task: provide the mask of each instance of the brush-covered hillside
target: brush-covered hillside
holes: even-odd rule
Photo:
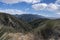
[[[60,19],[37,19],[39,20],[35,20],[29,23],[30,24],[32,25],[33,31],[35,33],[39,36],[40,36],[45,40],[51,40],[49,39],[54,40],[52,39],[56,40],[60,40],[59,37],[60,39]]]
[[[0,13],[0,38],[1,36],[0,40],[4,40],[4,39],[7,35],[9,33],[25,33],[30,31],[32,29],[30,28],[31,26],[32,25],[28,24],[27,23],[17,19],[16,17],[6,13]],[[5,34],[6,32],[6,36]],[[5,36],[4,37],[4,35],[5,35]]]
[[[26,22],[25,20],[25,22],[20,19],[19,19],[16,17],[12,15],[5,13],[0,13],[0,40],[59,40],[60,36],[60,19],[49,19],[45,18],[41,19],[43,18],[33,20],[30,22]]]

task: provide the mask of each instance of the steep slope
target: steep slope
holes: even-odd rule
[[[21,32],[30,30],[31,29],[29,24],[26,23],[21,21],[22,20],[19,20],[15,17],[11,15],[3,13],[0,13],[0,24],[3,24],[5,26],[11,26],[18,31],[22,31]]]
[[[16,17],[6,13],[0,13],[0,40],[2,40],[6,39],[7,35],[10,33],[24,33],[22,34],[27,33],[30,31],[31,31],[31,26],[28,24],[24,22],[22,22],[22,21],[17,19]]]
[[[37,34],[39,36],[42,36],[44,38],[42,39],[48,40],[52,38],[55,40],[55,39],[58,40],[60,36],[60,20],[58,19],[54,20],[56,19],[51,20],[49,19],[46,19],[42,20],[36,20],[30,23],[33,27],[34,25],[33,30],[33,32]],[[37,26],[36,27],[36,25],[37,25]],[[41,34],[42,35],[40,35],[40,34]]]

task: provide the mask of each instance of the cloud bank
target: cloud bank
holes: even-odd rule
[[[42,10],[46,8],[47,6],[47,4],[43,3],[39,3],[37,4],[33,4],[32,7],[33,9],[38,10]]]
[[[45,10],[49,11],[54,12],[57,14],[60,14],[60,0],[56,0],[56,2],[54,3],[45,4],[47,3],[40,3],[34,4],[33,3],[32,8],[37,11],[43,10],[41,11]]]
[[[6,9],[4,10],[0,10],[0,12],[2,12],[12,14],[27,14],[29,12],[20,11],[22,10],[10,9]]]
[[[52,3],[50,4],[43,3],[40,3],[32,5],[32,8],[36,10],[45,10],[43,9],[50,10],[55,10],[59,9],[58,6],[58,5]]]
[[[40,2],[40,0],[1,0],[0,2],[2,2],[8,4],[12,4],[21,2],[32,3],[32,4]]]

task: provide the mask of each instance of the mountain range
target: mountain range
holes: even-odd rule
[[[50,19],[43,16],[37,15],[28,14],[18,15],[13,15],[5,13],[0,13],[0,40],[54,40],[52,39],[57,40],[60,38],[60,19]]]
[[[14,16],[21,20],[25,21],[26,22],[30,22],[37,19],[41,19],[48,18],[41,15],[31,14],[25,14],[19,15],[17,14],[15,15]]]

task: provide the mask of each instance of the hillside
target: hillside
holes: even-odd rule
[[[45,18],[41,19],[43,18],[33,20],[32,18],[32,21],[27,23],[26,21],[21,21],[23,20],[19,19],[16,17],[12,15],[5,13],[0,13],[0,40],[54,40],[52,39],[57,40],[60,38],[60,19],[49,19]]]
[[[3,13],[0,13],[0,24],[3,24],[5,26],[11,26],[15,29],[19,31],[19,30],[24,31],[22,30],[26,31],[30,30],[29,27],[30,25],[20,20],[19,20],[15,17],[11,15]]]
[[[60,20],[58,19],[53,19],[49,20],[51,19],[47,19],[43,20],[40,19],[36,20],[35,20],[30,23],[33,27],[33,33],[37,33],[36,34],[43,37],[43,39],[48,40],[50,39],[52,40],[53,39],[56,40],[54,39],[58,40],[60,36]],[[37,25],[37,26],[36,27],[36,25]],[[51,39],[51,38],[52,38],[52,39]]]
[[[7,13],[0,13],[0,40],[4,40],[4,38],[6,38],[6,37],[9,33],[23,33],[23,34],[30,31],[31,30],[31,26],[25,22],[23,22],[23,21],[19,20],[15,16],[12,16],[13,15],[7,14]],[[5,34],[6,33],[6,34]],[[5,35],[5,36],[4,36]]]

